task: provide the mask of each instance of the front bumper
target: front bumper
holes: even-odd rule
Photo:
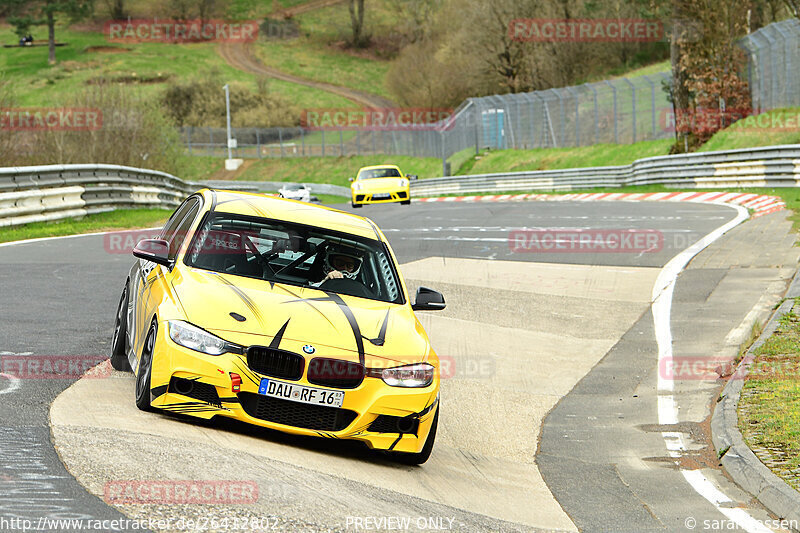
[[[320,419],[307,404],[279,399],[281,415],[276,418],[286,420],[286,409],[291,420],[311,419],[316,428],[294,426],[275,422],[276,416],[266,415],[272,420],[257,417],[268,411],[253,408],[255,398],[269,398],[258,394],[260,381],[263,376],[249,369],[246,356],[230,353],[219,356],[210,356],[176,345],[169,337],[165,323],[158,331],[151,378],[152,407],[206,419],[222,415],[252,424],[294,434],[329,438],[359,440],[374,449],[413,453],[420,452],[431,428],[438,405],[439,375],[435,376],[433,383],[426,388],[408,388],[390,387],[378,378],[366,377],[358,387],[353,389],[337,389],[311,384],[303,377],[298,381],[278,380],[321,389],[344,391],[342,410],[355,413],[346,417],[347,424],[342,428],[319,429]],[[231,372],[241,376],[242,381],[239,394],[232,391]],[[403,431],[394,426],[392,416],[402,420]],[[192,390],[187,393],[185,383],[193,383]]]
[[[401,190],[381,191],[351,191],[351,199],[354,204],[371,204],[390,203],[406,201],[410,200],[410,189],[399,189]],[[388,195],[388,197],[376,198],[376,196],[380,196],[382,195]]]

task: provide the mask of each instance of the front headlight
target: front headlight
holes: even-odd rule
[[[242,347],[228,342],[205,331],[189,323],[182,321],[175,320],[173,321],[168,321],[169,333],[171,340],[179,345],[190,349],[196,351],[210,355],[220,355],[227,352],[241,353]]]
[[[398,387],[420,388],[429,386],[433,379],[435,369],[432,365],[425,363],[419,363],[388,369],[384,369],[381,373],[381,377],[385,383],[391,386]]]
[[[409,183],[408,180],[404,179],[401,179],[400,182],[400,187],[404,187],[408,186]]]
[[[354,183],[353,185],[353,189],[356,191],[360,191],[361,189],[361,184],[357,183]]]

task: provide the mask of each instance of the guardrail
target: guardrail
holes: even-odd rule
[[[559,191],[605,187],[619,187],[637,185],[662,184],[671,187],[697,188],[786,187],[800,186],[800,145],[785,145],[760,148],[652,157],[638,160],[629,165],[489,174],[435,178],[412,181],[412,196],[427,196],[484,192],[501,192],[539,190],[554,190]]]
[[[521,172],[435,178],[411,181],[412,196],[539,190],[568,190],[654,184],[689,188],[800,187],[800,144],[759,148],[653,157],[638,160],[629,165],[621,166]],[[112,210],[119,207],[175,207],[190,193],[207,186],[255,191],[275,190],[289,182],[229,182],[219,181],[200,183],[187,182],[164,172],[115,165],[88,164],[20,167],[0,169],[0,227],[75,217]],[[309,184],[313,193],[349,196],[348,187],[324,184]]]
[[[198,187],[166,173],[116,165],[85,164],[81,165],[58,165],[0,168],[0,227],[75,217],[107,211],[120,207],[174,207]]]
[[[122,207],[161,207],[174,208],[189,194],[204,187],[211,187],[260,192],[275,191],[289,182],[234,182],[218,181],[199,183],[187,182],[167,173],[117,165],[93,164],[76,165],[56,165],[0,168],[0,227],[78,217],[112,210]],[[313,193],[349,196],[349,188],[325,184],[308,184]]]

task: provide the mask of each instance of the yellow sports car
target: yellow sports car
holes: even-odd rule
[[[404,175],[398,167],[393,165],[366,166],[359,170],[355,179],[350,178],[351,186],[351,207],[358,208],[365,204],[401,202],[400,203],[406,205],[410,204],[410,181],[418,178],[414,175]]]
[[[166,223],[159,238],[140,241],[132,253],[137,259],[124,286],[117,313],[111,358],[114,369],[134,369],[136,405],[143,410],[158,409],[208,419],[219,415],[295,434],[361,441],[407,464],[421,464],[429,458],[435,438],[439,408],[439,360],[413,310],[440,310],[446,306],[441,293],[420,286],[412,305],[393,253],[383,233],[370,220],[336,210],[255,194],[203,189],[187,198]]]

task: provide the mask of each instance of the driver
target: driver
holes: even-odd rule
[[[359,251],[355,248],[342,245],[330,245],[326,248],[322,267],[325,277],[319,282],[322,283],[331,279],[346,279],[355,280],[360,270],[363,260]]]

